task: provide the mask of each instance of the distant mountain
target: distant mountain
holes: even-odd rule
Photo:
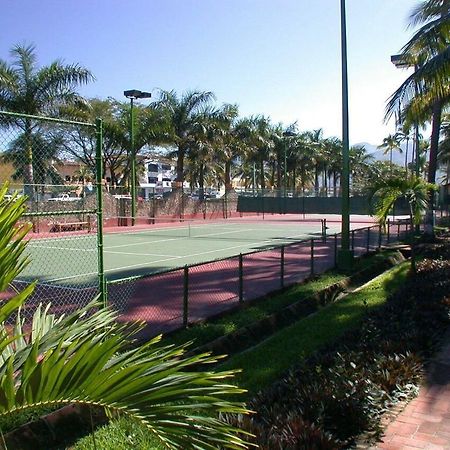
[[[374,157],[375,160],[382,161],[389,161],[390,157],[388,152],[387,154],[383,154],[383,150],[376,148],[379,146],[365,142],[354,144],[356,146],[364,146],[368,154]],[[400,153],[399,151],[392,151],[392,157],[393,163],[403,166],[404,164],[405,153],[406,147],[406,142],[400,145],[404,153]],[[410,142],[408,150],[408,161],[412,160],[411,159],[412,153],[412,146]]]

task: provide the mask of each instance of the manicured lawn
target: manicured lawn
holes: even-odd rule
[[[159,443],[147,429],[138,423],[128,418],[123,417],[96,431],[95,436],[95,447],[92,435],[89,435],[79,440],[73,447],[68,447],[72,450],[148,450],[162,450],[166,448]],[[61,448],[60,450],[66,450]]]
[[[223,369],[242,368],[243,372],[236,377],[236,383],[249,391],[249,396],[268,385],[282,375],[287,369],[323,346],[338,338],[346,331],[358,325],[366,312],[379,306],[385,302],[388,295],[404,283],[410,266],[410,262],[405,262],[376,278],[359,290],[311,315],[280,331],[257,346],[232,357],[219,367]]]

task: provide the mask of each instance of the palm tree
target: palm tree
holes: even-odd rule
[[[324,150],[324,146],[323,129],[316,129],[318,130],[309,131],[305,132],[305,137],[307,137],[308,143],[307,144],[311,151],[311,157],[314,162],[314,187],[315,195],[318,196],[320,192],[320,175],[323,171],[325,166]]]
[[[177,163],[176,174],[176,183],[178,188],[182,188],[184,177],[184,158],[189,151],[194,139],[194,130],[199,124],[203,118],[202,113],[205,108],[208,107],[215,98],[214,94],[211,92],[189,91],[178,97],[175,91],[165,91],[161,90],[159,100],[154,105],[155,108],[163,110],[169,123],[166,135],[165,140],[176,148]]]
[[[387,179],[379,178],[371,187],[370,198],[376,198],[374,207],[375,213],[381,225],[385,227],[388,215],[398,200],[403,197],[407,202],[409,207],[410,230],[419,226],[423,216],[427,209],[429,198],[428,194],[430,190],[435,191],[437,186],[428,183],[420,177],[413,176],[409,178],[402,176],[392,177]],[[413,268],[415,271],[414,243],[412,241],[412,260]]]
[[[125,415],[137,420],[169,449],[199,448],[210,449],[222,448],[239,449],[247,448],[237,429],[225,423],[218,415],[222,412],[249,413],[243,404],[225,399],[243,391],[226,382],[235,372],[199,371],[204,365],[213,363],[218,360],[206,353],[190,357],[185,356],[186,344],[176,347],[162,345],[160,336],[139,347],[132,341],[142,325],[119,324],[115,313],[108,309],[101,309],[96,301],[69,316],[57,318],[48,312],[48,308],[39,308],[34,316],[30,334],[20,317],[20,308],[35,289],[32,284],[0,306],[0,416],[14,415],[17,411],[32,410],[38,406],[59,407],[72,403],[105,410],[111,414]],[[24,239],[30,227],[17,225],[24,208],[24,198],[15,197],[11,200],[5,200],[7,185],[0,188],[0,232],[3,238],[0,242],[0,292],[4,292],[28,262],[23,256],[26,246]],[[13,315],[17,315],[15,327],[10,326]]]
[[[243,156],[245,152],[245,121],[238,118],[238,109],[237,105],[224,104],[221,109],[220,134],[220,144],[217,150],[217,154],[219,159],[219,164],[224,165],[221,171],[223,174],[223,180],[225,187],[225,191],[228,192],[232,189],[232,168],[238,158]]]
[[[360,145],[352,146],[349,151],[350,163],[351,170],[352,192],[355,193],[364,191],[363,185],[362,181],[367,179],[371,166],[373,163],[373,156],[369,155],[365,147]],[[392,174],[392,166],[390,166],[390,171]]]
[[[250,134],[248,137],[252,151],[250,156],[253,161],[259,168],[259,185],[262,191],[264,191],[266,186],[266,179],[265,162],[268,161],[270,152],[274,146],[273,137],[273,129],[269,118],[262,115],[250,117]]]
[[[400,144],[401,140],[399,135],[397,133],[395,134],[390,134],[385,138],[383,140],[382,144],[377,147],[378,148],[382,150],[383,150],[383,154],[385,154],[389,153],[389,158],[391,169],[393,164],[392,158],[393,152],[395,149],[401,153],[402,153],[402,148],[401,150]]]
[[[77,64],[65,65],[60,61],[56,61],[47,66],[39,68],[37,64],[37,57],[34,45],[16,45],[11,50],[12,64],[0,59],[0,108],[8,111],[32,115],[45,115],[57,118],[61,108],[67,105],[85,106],[85,102],[76,91],[76,87],[94,80],[93,76],[89,70]],[[31,187],[34,183],[34,169],[33,152],[39,149],[33,149],[33,134],[39,131],[40,123],[29,118],[9,118],[2,120],[1,125],[8,127],[18,127],[23,134],[23,176],[26,193],[30,195],[33,191]]]
[[[450,85],[449,81],[450,73],[450,0],[426,0],[419,4],[414,10],[411,16],[412,25],[423,24],[410,40],[403,48],[401,57],[407,62],[416,67],[415,71],[394,93],[389,100],[386,110],[386,119],[405,104],[403,115],[407,123],[431,121],[432,125],[429,161],[428,182],[434,184],[436,179],[437,159],[442,110],[450,103]],[[427,231],[432,233],[431,221],[433,205],[433,193],[430,191],[430,210]]]

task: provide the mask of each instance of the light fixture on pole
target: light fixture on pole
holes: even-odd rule
[[[151,93],[138,90],[128,90],[124,91],[124,96],[130,99],[130,151],[131,165],[130,169],[131,175],[130,174],[131,180],[131,203],[132,225],[135,226],[136,212],[136,199],[137,195],[136,188],[136,157],[134,137],[134,100],[137,99],[151,98]]]
[[[417,121],[415,121],[414,128],[414,144],[415,166],[415,173],[418,178],[420,175],[420,157],[419,134],[419,126]],[[417,71],[418,65],[408,61],[405,56],[400,54],[396,54],[391,56],[391,61],[395,66],[397,68],[403,69],[407,68],[414,67],[414,71]],[[418,96],[418,87],[416,82],[415,85],[415,95]]]
[[[345,0],[340,0],[341,26],[341,61],[342,83],[342,140],[343,144],[342,157],[342,166],[341,185],[342,195],[341,218],[341,247],[338,252],[338,266],[343,269],[347,269],[351,268],[353,260],[353,252],[350,248],[350,204],[349,181],[350,176],[349,157],[349,123],[348,100],[348,84],[347,61],[346,15],[345,8]]]

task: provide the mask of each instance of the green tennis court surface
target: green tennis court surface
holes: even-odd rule
[[[323,231],[321,219],[303,221],[286,217],[282,220],[229,221],[225,220],[216,222],[200,221],[194,222],[184,221],[141,225],[134,227],[120,227],[104,235],[104,265],[107,279],[112,280],[164,271],[170,269],[227,257],[308,239],[321,237]],[[37,279],[41,282],[72,286],[89,285],[95,282],[98,272],[96,235],[86,234],[50,237],[30,240],[27,250],[33,262],[23,273],[23,279]],[[327,235],[340,232],[341,224],[337,222],[327,222]],[[45,264],[38,263],[45,260]]]

